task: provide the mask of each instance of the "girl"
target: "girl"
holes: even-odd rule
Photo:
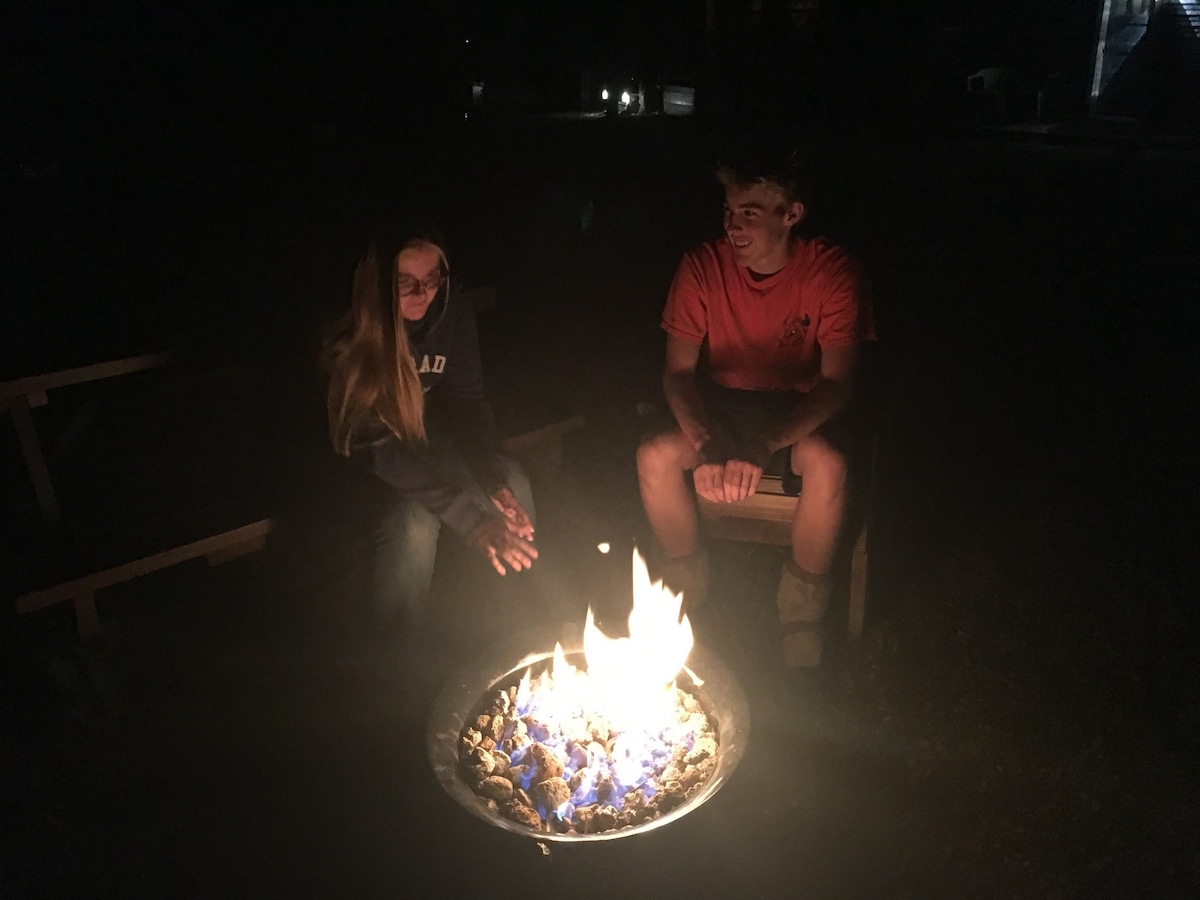
[[[330,434],[336,451],[345,456],[368,454],[375,475],[394,489],[376,532],[372,601],[380,625],[412,635],[422,630],[439,535],[443,523],[486,556],[498,574],[530,568],[538,554],[532,542],[534,512],[529,480],[519,466],[501,452],[483,385],[474,309],[449,288],[447,255],[436,230],[426,227],[372,245],[359,261],[354,274],[351,307],[325,349]]]

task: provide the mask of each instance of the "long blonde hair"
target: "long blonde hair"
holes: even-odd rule
[[[337,325],[322,354],[328,381],[327,406],[330,436],[336,452],[349,457],[359,439],[376,420],[403,442],[418,445],[426,442],[423,393],[403,318],[398,314],[396,290],[396,260],[401,250],[427,245],[437,248],[444,272],[448,274],[447,258],[439,241],[424,236],[408,239],[394,252],[382,252],[378,243],[372,244],[356,264],[351,293],[351,308]]]

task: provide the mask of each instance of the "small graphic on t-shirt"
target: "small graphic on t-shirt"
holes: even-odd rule
[[[779,336],[779,344],[783,346],[802,342],[810,324],[810,318],[806,313],[803,317],[794,316],[785,321]]]

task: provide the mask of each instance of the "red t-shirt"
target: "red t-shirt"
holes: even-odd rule
[[[782,270],[760,281],[752,278],[747,268],[737,264],[727,238],[706,242],[685,254],[677,270],[664,309],[662,327],[670,334],[694,344],[706,344],[707,360],[713,380],[729,388],[765,391],[810,391],[819,373],[821,350],[875,339],[868,281],[859,264],[847,251],[824,239],[794,240],[791,258]]]

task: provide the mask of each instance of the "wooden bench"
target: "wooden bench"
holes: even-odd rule
[[[96,634],[100,627],[94,596],[100,590],[203,555],[212,566],[261,549],[273,525],[272,519],[265,518],[84,575],[70,578],[54,586],[26,593],[16,598],[15,605],[18,614],[27,614],[64,602],[74,604],[78,630],[84,637]],[[0,402],[12,417],[22,452],[43,518],[52,528],[62,521],[62,509],[31,414],[31,409],[48,403],[48,392],[55,389],[152,369],[176,362],[180,357],[179,353],[167,352],[139,356],[20,379],[0,384]]]
[[[27,614],[67,601],[74,604],[78,628],[82,635],[95,635],[100,629],[94,594],[100,590],[202,556],[213,566],[259,550],[265,546],[266,536],[273,528],[272,520],[264,519],[252,523],[62,583],[51,588],[28,593],[16,598],[16,609],[19,614]]]
[[[58,522],[62,515],[57,496],[31,415],[31,409],[48,404],[48,390],[117,376],[159,367],[175,361],[179,355],[170,351],[123,359],[0,383],[0,408],[6,409],[12,417],[24,459],[44,518],[49,522]]]

